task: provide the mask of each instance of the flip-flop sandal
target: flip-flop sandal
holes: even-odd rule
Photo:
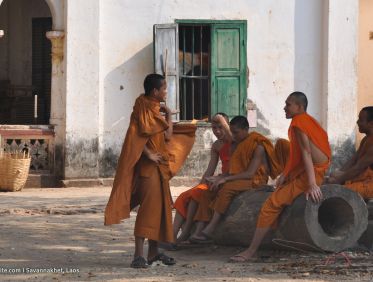
[[[153,263],[156,263],[158,265],[165,265],[170,266],[175,264],[176,263],[175,259],[166,255],[162,253],[160,253],[154,257],[153,258],[148,260],[148,265],[153,265]]]
[[[144,257],[139,256],[135,258],[134,259],[131,264],[131,268],[148,268],[149,266],[147,262]]]

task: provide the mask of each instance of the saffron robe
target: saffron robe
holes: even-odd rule
[[[198,221],[210,221],[213,211],[224,214],[234,197],[244,191],[262,186],[267,183],[269,176],[276,178],[281,171],[281,169],[275,158],[274,148],[272,144],[267,138],[260,134],[252,131],[244,140],[239,143],[230,160],[230,167],[229,174],[232,175],[238,174],[244,172],[248,169],[253,157],[255,151],[258,145],[262,145],[266,153],[269,167],[269,173],[263,165],[260,165],[254,175],[251,179],[243,179],[228,181],[222,185],[222,188],[216,193],[208,190],[203,192],[199,204],[196,214],[194,219]]]
[[[365,199],[373,198],[373,164],[367,167],[364,172],[357,176],[353,179],[345,182],[344,186],[358,193]],[[357,154],[358,154],[358,160],[364,156],[368,150],[372,148],[373,144],[373,136],[369,137],[365,136],[362,140],[359,147]]]
[[[321,185],[325,173],[329,166],[331,156],[331,152],[327,134],[315,119],[306,113],[304,113],[294,116],[290,125],[288,132],[290,143],[290,156],[283,173],[285,177],[284,183],[273,192],[267,199],[263,205],[260,212],[257,223],[257,227],[261,228],[270,227],[274,227],[279,216],[284,207],[291,204],[294,200],[294,199],[307,190],[309,185],[307,176],[302,158],[300,145],[298,143],[295,133],[295,127],[307,135],[311,142],[325,154],[329,160],[321,164],[314,164],[314,170],[317,185]]]
[[[184,218],[186,218],[188,205],[192,199],[199,203],[201,195],[203,190],[208,190],[209,188],[207,183],[200,183],[194,187],[180,194],[174,203],[174,207],[180,215]],[[222,173],[228,173],[229,169],[229,162],[230,154],[229,156],[230,147],[230,143],[224,143],[219,152],[219,157],[221,161],[222,165]]]
[[[135,227],[135,236],[143,237],[158,241],[173,241],[172,221],[171,210],[172,202],[169,187],[169,180],[178,169],[177,164],[181,165],[182,161],[176,161],[177,155],[171,157],[174,163],[173,168],[173,172],[170,168],[170,152],[178,144],[177,139],[170,145],[166,144],[164,132],[168,128],[168,124],[160,113],[160,104],[156,99],[141,94],[137,99],[134,106],[129,125],[119,160],[111,194],[105,210],[105,225],[118,224],[121,220],[129,217],[130,211],[133,207],[140,205],[137,215]],[[142,154],[146,144],[150,151],[160,153],[162,157],[162,161],[158,164],[154,163]],[[194,135],[192,126],[188,131],[189,137]],[[185,152],[182,157],[186,156],[189,152]],[[187,149],[191,148],[190,143]],[[166,147],[171,146],[171,150]],[[175,148],[174,152],[179,152]]]

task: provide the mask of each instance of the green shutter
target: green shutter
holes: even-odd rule
[[[212,24],[211,37],[211,116],[218,112],[223,112],[232,117],[239,114],[246,116],[246,112],[245,108],[247,87],[246,83],[246,23],[232,23]]]

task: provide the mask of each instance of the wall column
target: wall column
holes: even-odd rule
[[[45,36],[52,42],[52,50],[51,54],[52,58],[51,92],[51,107],[50,124],[54,126],[55,137],[54,142],[55,161],[54,164],[54,173],[57,178],[64,178],[64,148],[66,132],[66,124],[65,120],[66,114],[65,82],[63,61],[64,59],[64,39],[65,33],[62,31],[48,31]]]

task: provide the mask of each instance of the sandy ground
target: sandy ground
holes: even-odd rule
[[[129,267],[131,262],[134,250],[133,230],[135,213],[122,224],[108,227],[103,226],[103,211],[110,192],[110,187],[93,187],[89,188],[29,189],[19,192],[0,193],[0,281],[150,281],[305,281],[373,281],[373,258],[370,253],[362,251],[347,252],[352,261],[352,265],[347,267],[343,259],[339,258],[336,263],[325,265],[327,255],[278,251],[260,251],[260,257],[256,262],[235,264],[227,262],[227,258],[240,250],[239,248],[218,246],[190,247],[178,251],[166,252],[177,260],[177,265],[170,267],[155,266],[144,270],[136,270]],[[178,187],[172,189],[174,198],[186,188]]]

